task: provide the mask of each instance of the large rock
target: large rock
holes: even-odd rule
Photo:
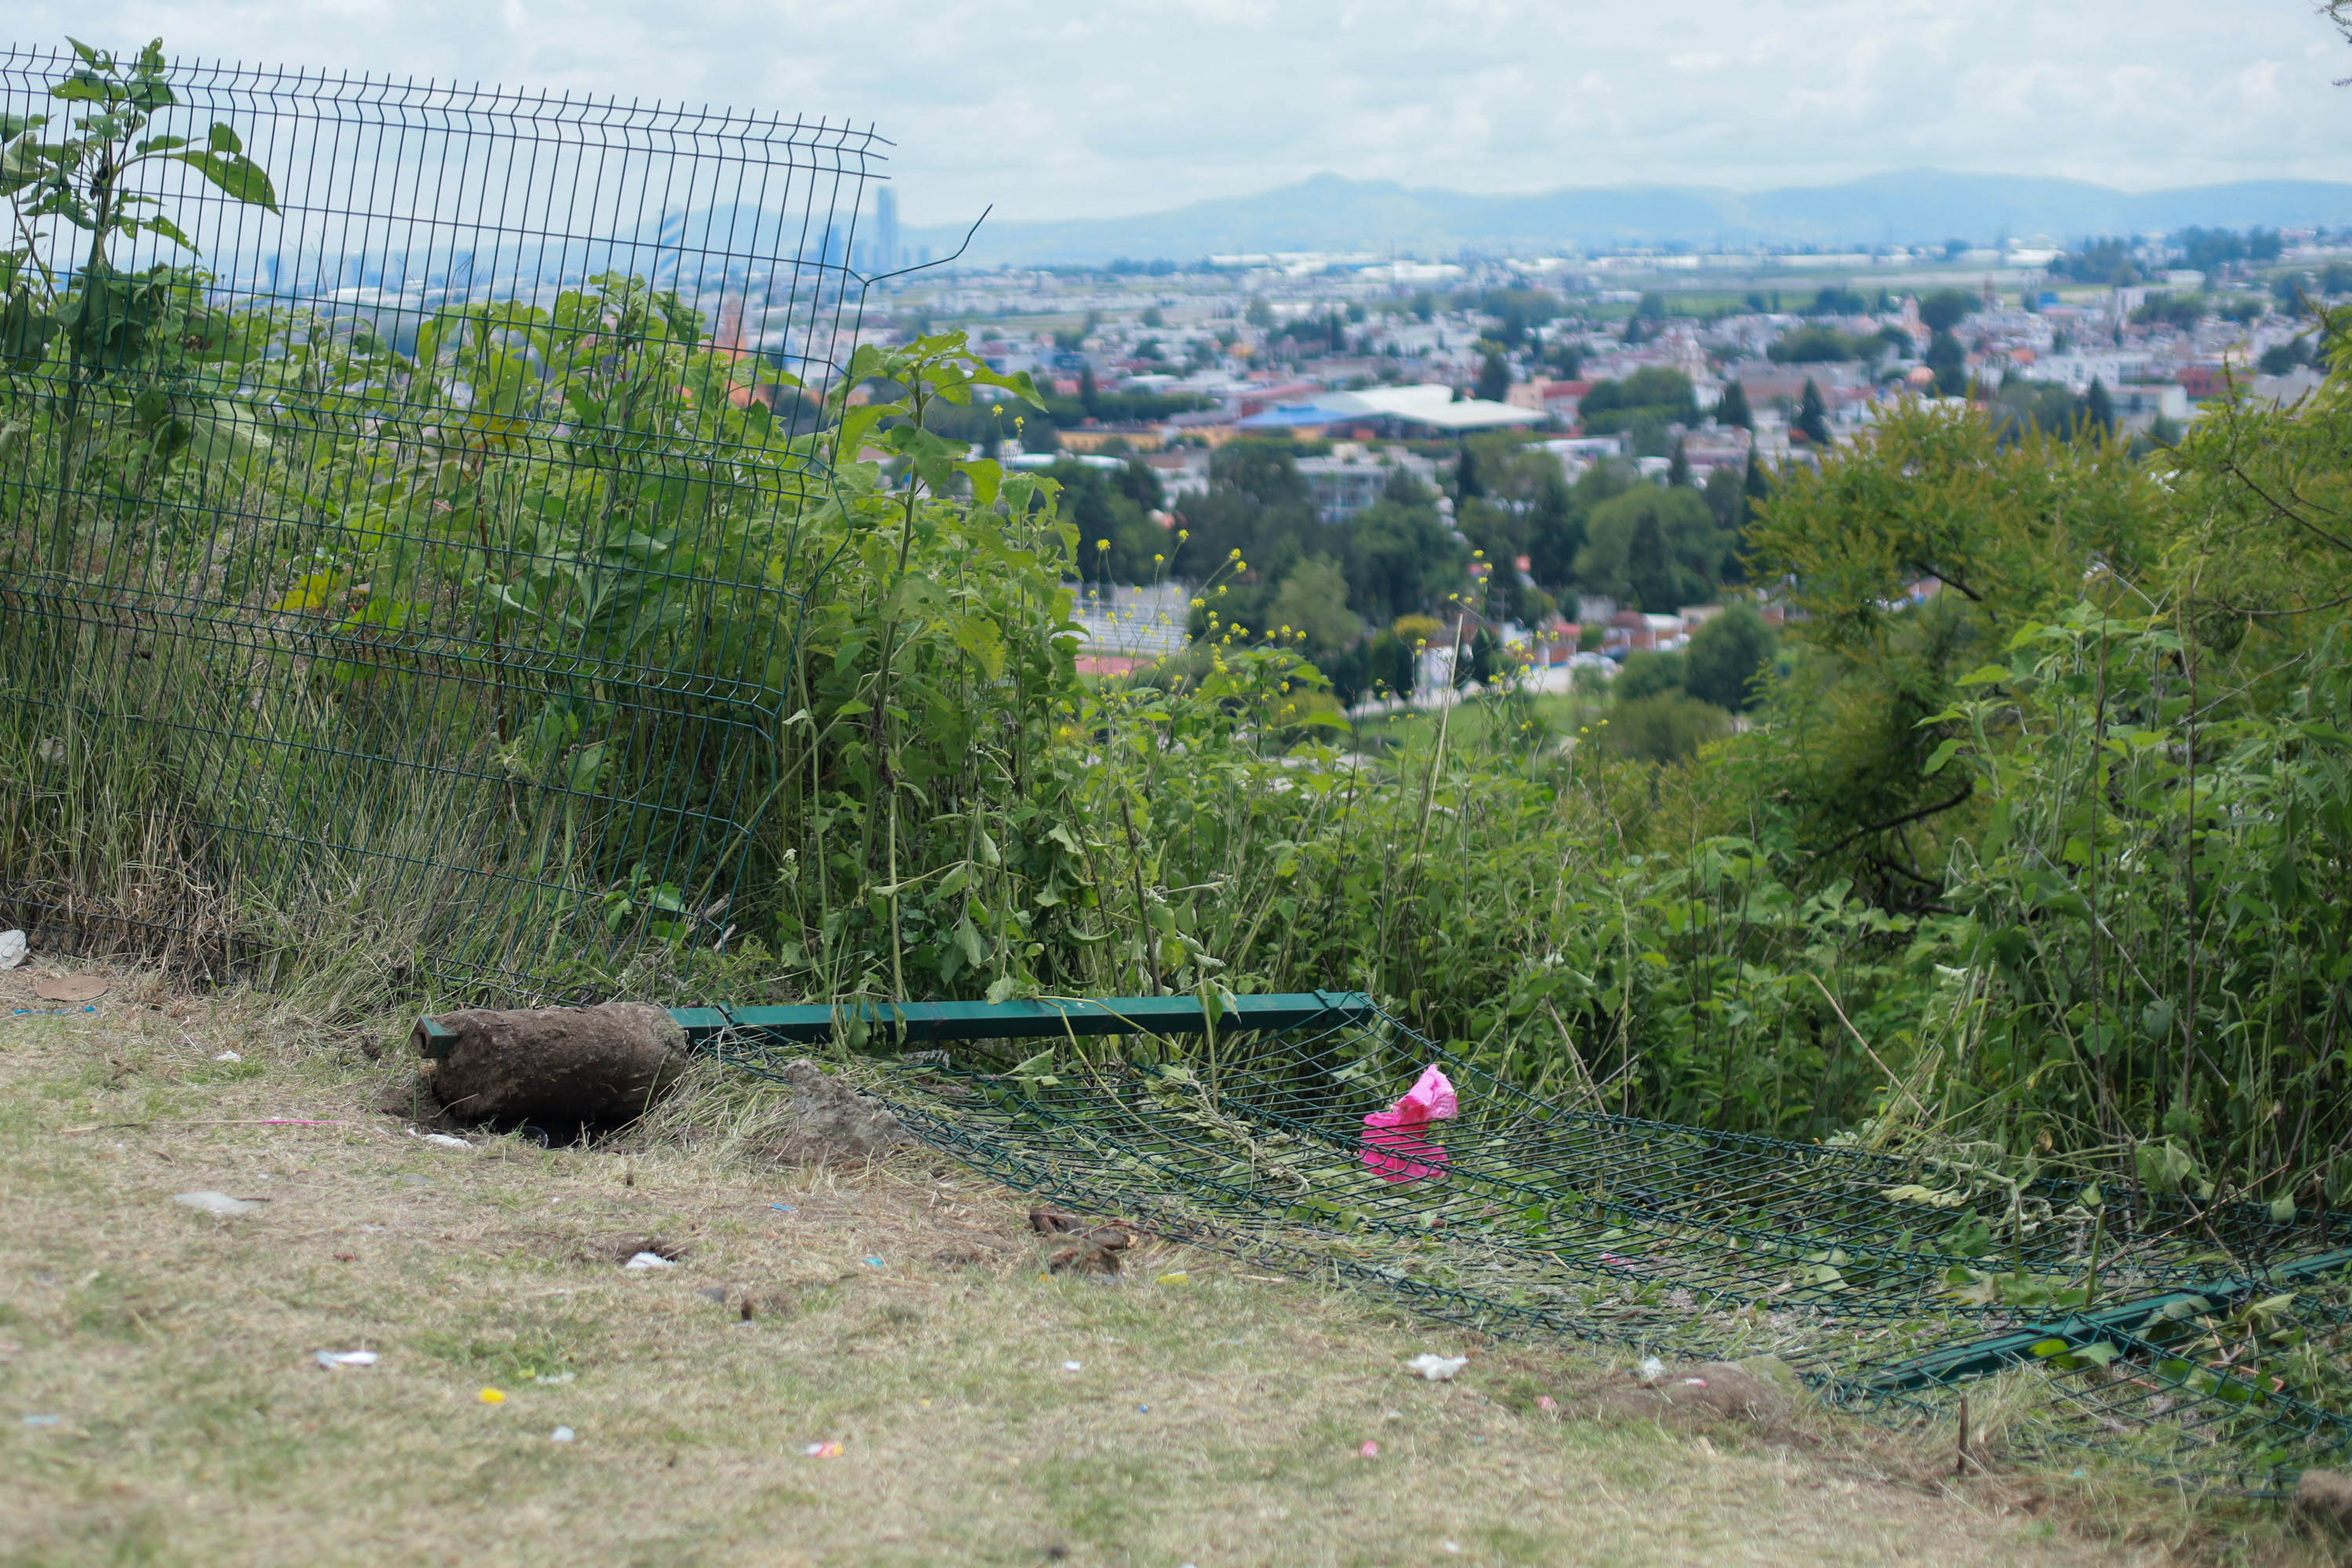
[[[533,1123],[553,1130],[582,1126],[608,1127],[630,1122],[644,1114],[684,1071],[688,1058],[685,1033],[665,1009],[647,1004],[618,1002],[593,1006],[509,1011],[470,1010],[447,1014],[418,1026],[413,1037],[434,1095],[453,1117],[470,1122]]]

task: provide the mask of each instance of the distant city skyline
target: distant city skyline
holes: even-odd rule
[[[1643,183],[1748,190],[1840,181],[1906,167],[2077,178],[2128,191],[2252,179],[2352,179],[2351,56],[2306,0],[1698,0],[1647,9],[1580,0],[1149,0],[1097,9],[1020,0],[884,22],[869,7],[801,0],[509,0],[496,8],[442,0],[247,0],[199,5],[167,0],[18,0],[7,41],[54,46],[67,34],[122,49],[161,34],[173,53],[407,78],[491,82],[629,99],[719,103],[872,121],[891,140],[900,223],[911,228],[965,223],[992,203],[1010,221],[1120,216],[1258,192],[1321,172],[1490,194]]]

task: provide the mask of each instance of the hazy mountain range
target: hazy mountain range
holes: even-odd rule
[[[1839,184],[1745,193],[1699,187],[1643,186],[1571,188],[1530,195],[1486,195],[1324,174],[1258,195],[1210,200],[1160,213],[1123,217],[1044,222],[989,222],[974,241],[966,259],[989,264],[1100,263],[1119,258],[1185,259],[1234,252],[1364,250],[1437,257],[1465,249],[1681,243],[1696,245],[1812,244],[1840,247],[2044,237],[2059,243],[2093,236],[2168,232],[2193,225],[2232,227],[2352,225],[2352,184],[2307,181],[2252,181],[2133,194],[2077,181],[1919,170],[1879,175]],[[906,228],[903,243],[945,255],[963,238],[964,227]]]

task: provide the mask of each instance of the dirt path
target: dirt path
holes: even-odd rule
[[[671,1110],[666,1135],[592,1152],[493,1140],[445,1147],[367,1108],[392,1071],[238,1003],[195,1001],[128,978],[87,1012],[0,1018],[0,1563],[575,1563],[1301,1564],[1538,1563],[2088,1563],[2163,1561],[2158,1549],[2104,1546],[2021,1507],[2017,1486],[1945,1491],[1822,1417],[1761,1428],[1583,1415],[1573,1395],[1604,1370],[1563,1353],[1497,1347],[1209,1257],[1147,1247],[1116,1283],[1045,1275],[1015,1197],[914,1156],[856,1174],[777,1168],[780,1096],[728,1082]],[[1407,1357],[1433,1348],[1472,1356],[1458,1382],[1431,1384],[1403,1375]],[[254,1205],[222,1218],[173,1201],[209,1189]],[[0,978],[0,1008],[31,1005],[22,973]],[[315,1352],[362,1350],[374,1365],[327,1371]],[[642,1249],[672,1253],[673,1267],[626,1270]]]

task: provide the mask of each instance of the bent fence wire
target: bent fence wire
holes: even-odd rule
[[[884,143],[843,123],[156,60],[160,91],[124,65],[20,48],[0,57],[5,353],[0,354],[0,913],[47,942],[108,942],[232,959],[339,921],[374,931],[453,987],[515,997],[611,984],[644,940],[722,942],[775,757],[804,598],[830,563],[803,525],[830,492],[811,430],[817,396],[848,360],[863,306],[853,226]],[[76,121],[100,110],[145,121],[117,139],[114,165],[43,183],[71,141],[116,133]],[[76,75],[131,85],[114,102],[56,93]],[[215,150],[203,168],[157,136]]]
[[[1066,1049],[1014,1063],[975,1046],[884,1074],[879,1091],[911,1130],[934,1147],[1013,1186],[1286,1268],[1387,1292],[1418,1311],[1491,1332],[1597,1339],[1672,1358],[1780,1357],[1829,1401],[1936,1421],[1961,1386],[1990,1375],[2007,1379],[1976,1411],[2021,1447],[2064,1444],[2112,1448],[2165,1469],[2265,1486],[2351,1446],[2352,1215],[2300,1213],[2056,1180],[2019,1181],[1960,1161],[1789,1142],[1572,1111],[1519,1091],[1354,998],[1312,1023],[1191,1043],[1129,1036],[1124,1055]],[[1432,1064],[1452,1078],[1460,1114],[1401,1131],[1367,1127]],[[752,1070],[772,1070],[774,1051],[753,1041],[727,1053]]]

